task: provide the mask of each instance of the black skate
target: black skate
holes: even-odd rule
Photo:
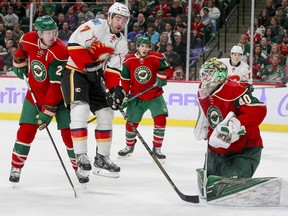
[[[81,153],[83,154],[76,154],[76,159],[78,168],[80,168],[82,170],[86,171],[90,171],[92,169],[89,158],[88,157],[86,153]]]
[[[10,178],[9,176],[9,181],[13,183],[18,183],[20,180],[21,168],[19,168],[11,167]]]
[[[119,158],[122,158],[131,157],[132,154],[134,150],[135,145],[131,146],[127,146],[123,149],[118,152]]]
[[[166,155],[165,155],[161,152],[161,148],[155,147],[154,145],[153,150],[153,152],[156,157],[160,160],[162,160],[166,159]]]
[[[94,162],[94,167],[93,174],[102,176],[114,178],[118,178],[119,177],[120,167],[113,163],[109,157],[110,156],[105,156],[101,155],[98,153],[96,153],[96,156]]]
[[[84,171],[80,169],[76,170],[75,169],[75,173],[78,179],[79,183],[84,184],[89,182],[89,173],[91,172],[87,171]]]

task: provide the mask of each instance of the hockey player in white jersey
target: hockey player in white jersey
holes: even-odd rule
[[[117,109],[122,103],[125,96],[125,93],[119,85],[120,79],[120,73],[122,69],[122,63],[128,51],[127,41],[121,32],[129,21],[130,13],[126,5],[117,2],[110,6],[107,19],[99,19],[91,20],[79,26],[71,36],[68,42],[68,50],[69,56],[62,80],[62,89],[66,105],[70,107],[71,125],[71,133],[78,166],[82,170],[86,171],[88,176],[92,167],[88,156],[87,137],[87,121],[90,111],[97,117],[97,123],[94,134],[97,142],[93,173],[99,175],[110,177],[119,177],[120,167],[113,163],[110,159],[110,151],[112,139],[112,123],[114,115],[113,109]],[[102,88],[101,83],[101,78],[104,78],[106,87],[110,90],[110,97],[107,98]]]
[[[253,79],[251,70],[248,64],[243,61],[241,61],[243,56],[243,49],[241,46],[237,45],[232,47],[230,54],[230,58],[226,58],[218,59],[222,62],[227,66],[228,70],[228,76],[227,78],[233,81],[235,81],[241,84],[242,86],[247,87],[250,92],[253,92],[253,88],[252,83]]]

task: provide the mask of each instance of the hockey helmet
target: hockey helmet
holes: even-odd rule
[[[111,5],[108,11],[108,23],[111,24],[112,18],[115,14],[118,14],[123,16],[127,18],[126,25],[129,21],[130,17],[130,12],[127,6],[124,4],[117,2],[116,2],[112,5]]]
[[[138,37],[136,41],[136,47],[138,47],[142,44],[145,44],[150,45],[150,41],[149,38],[143,37]]]
[[[218,85],[225,82],[227,78],[228,71],[227,66],[216,58],[213,58],[208,60],[201,66],[199,74],[201,82],[202,82],[202,89],[206,89],[207,90],[210,92],[215,89]]]
[[[39,17],[36,19],[35,24],[35,30],[40,31],[44,31],[53,30],[58,28],[56,23],[50,16],[46,15],[45,16]]]
[[[233,46],[230,53],[232,55],[234,53],[241,53],[239,54],[243,55],[243,48],[241,46],[237,45],[235,46]]]

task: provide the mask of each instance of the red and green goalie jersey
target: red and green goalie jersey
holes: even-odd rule
[[[167,80],[173,76],[173,70],[170,65],[166,62],[165,58],[161,53],[155,52],[149,52],[148,56],[144,58],[140,57],[137,53],[133,54],[127,55],[124,61],[121,76],[121,80],[122,86],[126,93],[129,93],[132,97],[138,93],[143,91],[154,84],[156,81],[157,74],[160,70],[162,74],[164,72],[167,76]],[[156,87],[151,90],[145,93],[138,97],[139,99],[146,100],[150,100],[162,94],[164,89]]]
[[[209,139],[214,129],[226,116],[231,110],[235,113],[236,117],[241,123],[241,125],[245,126],[246,131],[245,135],[241,135],[239,139],[235,142],[231,144],[229,148],[215,148],[211,146],[209,147],[212,152],[220,154],[225,154],[233,152],[239,152],[245,148],[254,147],[258,146],[263,148],[263,143],[260,134],[259,126],[262,122],[266,115],[267,109],[265,104],[261,102],[249,92],[246,88],[233,81],[228,80],[219,88],[211,94],[203,98],[199,95],[201,95],[199,90],[198,93],[198,99],[202,109],[209,123],[208,132],[208,137]],[[201,90],[201,83],[199,88]]]
[[[27,33],[20,39],[17,52],[14,58],[13,67],[21,67],[21,63],[18,62],[28,61],[29,69],[28,77],[29,83],[37,101],[39,108],[43,105],[56,106],[62,99],[62,95],[60,87],[61,79],[61,73],[66,64],[68,58],[68,54],[66,46],[61,40],[57,38],[56,42],[49,48],[45,50],[41,49],[39,45],[40,42],[36,32],[32,30],[32,32]],[[27,99],[33,104],[34,104],[29,90],[26,95]]]

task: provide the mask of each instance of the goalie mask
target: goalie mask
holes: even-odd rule
[[[36,30],[39,37],[44,46],[46,46],[45,48],[49,47],[52,45],[53,45],[57,38],[58,34],[58,28],[56,23],[50,16],[46,15],[45,16],[39,17],[36,19],[35,24],[35,30]]]
[[[128,7],[125,5],[121,3],[116,2],[112,5],[111,5],[108,11],[108,16],[107,20],[112,32],[112,33],[117,34],[121,32],[129,22],[130,17],[130,13]]]
[[[201,89],[202,93],[205,93],[205,95],[209,94],[214,90],[215,90],[218,85],[223,83],[226,81],[228,72],[227,66],[216,58],[211,58],[213,59],[208,60],[201,66],[199,74],[201,82],[202,82]]]

